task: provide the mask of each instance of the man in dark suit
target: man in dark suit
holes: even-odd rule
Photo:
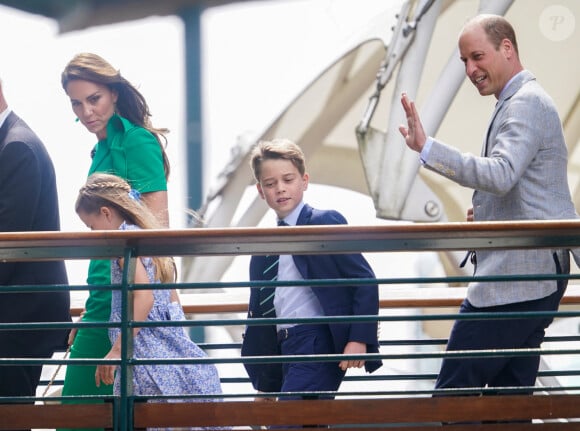
[[[0,232],[45,231],[58,231],[60,227],[58,200],[54,168],[50,157],[41,141],[23,120],[10,110],[5,99],[0,81]],[[37,285],[68,285],[64,261],[46,261],[42,262],[0,262],[0,323],[49,322],[70,322],[70,297],[67,288],[59,286],[54,291],[17,293],[10,290],[8,286]],[[25,330],[0,330],[0,358],[50,358],[56,350],[66,348],[68,329],[45,330],[41,329]],[[42,369],[41,365],[12,365],[0,367],[0,396],[35,396]]]
[[[259,142],[252,155],[252,164],[259,194],[275,212],[280,224],[292,226],[346,224],[345,218],[335,210],[316,210],[303,202],[303,194],[308,184],[308,175],[305,171],[304,155],[297,145],[285,139]],[[348,323],[335,322],[326,324],[307,324],[249,325],[244,336],[242,356],[275,355],[313,355],[336,354],[359,355],[379,352],[377,322]],[[376,283],[358,285],[356,281],[348,285],[325,286],[315,285],[307,286],[301,285],[280,287],[264,294],[260,287],[252,287],[249,304],[249,317],[311,318],[332,316],[378,315],[378,287]],[[277,364],[245,364],[254,388],[263,392],[296,392],[337,391],[348,368],[364,366],[369,373],[381,367],[381,360],[346,359],[338,362],[304,362]],[[375,274],[361,253],[348,254],[308,255],[281,255],[278,264],[270,264],[267,256],[253,256],[250,263],[250,280],[265,280],[366,279],[375,279]],[[286,394],[283,399],[301,398]]]

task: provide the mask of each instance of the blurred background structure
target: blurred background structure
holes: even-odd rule
[[[133,62],[132,56],[146,55],[151,64],[161,62],[161,70],[180,73],[184,86],[175,94],[167,94],[166,102],[183,106],[183,118],[176,118],[178,143],[172,160],[185,186],[172,189],[182,206],[199,211],[208,227],[273,225],[274,219],[256,193],[248,163],[248,151],[258,139],[291,138],[305,150],[312,183],[312,205],[337,207],[354,224],[463,221],[473,192],[421,168],[416,154],[408,151],[396,127],[405,120],[398,99],[403,90],[416,100],[429,134],[476,155],[495,102],[492,97],[482,98],[466,79],[457,50],[457,37],[465,20],[480,12],[504,14],[516,28],[522,61],[554,99],[561,117],[569,152],[569,183],[576,206],[580,207],[580,2],[574,0],[417,0],[362,1],[270,0],[253,1],[185,0],[0,0],[0,5],[43,17],[55,23],[59,38],[111,27],[108,44],[115,45],[115,28],[125,22],[147,22],[153,17],[170,17],[179,29],[173,37],[181,38],[182,48],[178,62],[165,63],[165,42],[155,43],[155,35],[141,46],[134,40],[123,56],[126,64]],[[404,254],[368,256],[379,277],[414,275],[458,275],[461,252],[421,256]],[[248,256],[186,258],[180,263],[183,281],[245,280]],[[251,131],[224,113],[233,105],[245,119],[254,115],[268,119]],[[392,332],[423,330],[427,336],[446,335],[447,327],[434,323],[419,327],[393,328]],[[329,34],[320,14],[344,31],[339,44],[327,41],[341,32]],[[214,50],[226,50],[220,68],[208,69]],[[227,129],[237,138],[224,143],[219,134]],[[78,40],[61,65],[84,46]],[[218,90],[228,93],[229,99],[216,103]],[[273,112],[268,102],[276,97],[280,104]],[[100,53],[107,59],[109,46],[102,44]],[[244,299],[239,290],[222,293]],[[302,11],[297,22],[289,19],[296,10]],[[271,81],[264,95],[264,72]],[[321,50],[314,54],[308,49],[320,43]],[[222,19],[219,35],[212,25]],[[168,85],[160,71],[159,86]],[[310,60],[310,67],[306,74],[301,67]],[[161,108],[150,102],[155,115]],[[24,105],[27,94],[18,94]],[[568,330],[579,331],[575,322]],[[140,79],[138,69],[131,74]]]

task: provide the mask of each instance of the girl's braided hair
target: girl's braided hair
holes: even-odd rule
[[[162,229],[163,227],[143,202],[138,198],[139,194],[123,179],[115,175],[103,173],[96,173],[89,176],[86,183],[80,189],[75,205],[75,211],[90,214],[97,214],[103,206],[115,209],[127,223],[138,226],[143,229]],[[176,268],[173,258],[167,257],[152,257],[156,270],[156,277],[163,283],[176,282]]]

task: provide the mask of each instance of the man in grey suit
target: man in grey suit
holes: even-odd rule
[[[520,62],[515,33],[509,22],[499,15],[479,15],[465,23],[459,38],[459,50],[467,76],[482,96],[493,95],[498,99],[480,157],[465,153],[425,135],[415,104],[404,93],[401,101],[407,117],[407,125],[399,128],[409,148],[420,153],[423,166],[464,186],[474,189],[472,208],[468,210],[468,220],[482,221],[572,219],[577,217],[567,183],[567,151],[560,119],[553,101]],[[529,356],[444,359],[435,388],[523,387],[522,392],[530,392],[537,376],[540,356]],[[556,311],[567,284],[565,281],[542,280],[538,281],[507,281],[497,282],[477,281],[469,284],[466,298],[460,308],[460,313],[483,312],[497,312]],[[539,348],[552,318],[460,320],[455,322],[447,346],[448,350]],[[478,250],[474,260],[475,272],[478,276],[569,273],[569,255],[567,250],[529,249],[525,250]]]

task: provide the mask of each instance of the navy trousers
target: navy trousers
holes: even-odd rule
[[[335,396],[331,393],[323,393],[337,391],[345,374],[338,366],[338,362],[330,361],[319,362],[305,361],[283,363],[283,375],[282,392],[324,392],[316,394],[291,395],[280,396],[278,400],[315,399],[331,399]],[[320,324],[305,324],[278,331],[278,338],[282,355],[310,355],[331,354],[335,353],[333,340],[328,325]],[[313,424],[304,425],[280,426],[273,426],[268,429],[287,428],[327,428],[327,425]]]
[[[283,382],[281,392],[337,391],[345,374],[339,367],[337,362],[332,361],[318,362],[302,361],[283,364]],[[296,326],[279,332],[281,355],[304,355],[331,354],[335,353],[334,345],[328,325],[320,324],[307,324]],[[330,393],[310,396],[290,396],[279,397],[283,399],[326,398],[334,398]]]
[[[536,380],[540,359],[539,355],[530,356],[465,358],[444,358],[435,388],[459,388],[533,386]],[[447,347],[447,351],[464,350],[539,348],[544,339],[546,328],[553,322],[551,317],[544,318],[457,320],[452,329]],[[567,280],[558,280],[558,290],[550,296],[536,300],[498,306],[481,308],[474,307],[465,299],[461,306],[460,313],[484,312],[529,312],[556,311],[567,286]],[[522,394],[532,392],[523,390]]]

